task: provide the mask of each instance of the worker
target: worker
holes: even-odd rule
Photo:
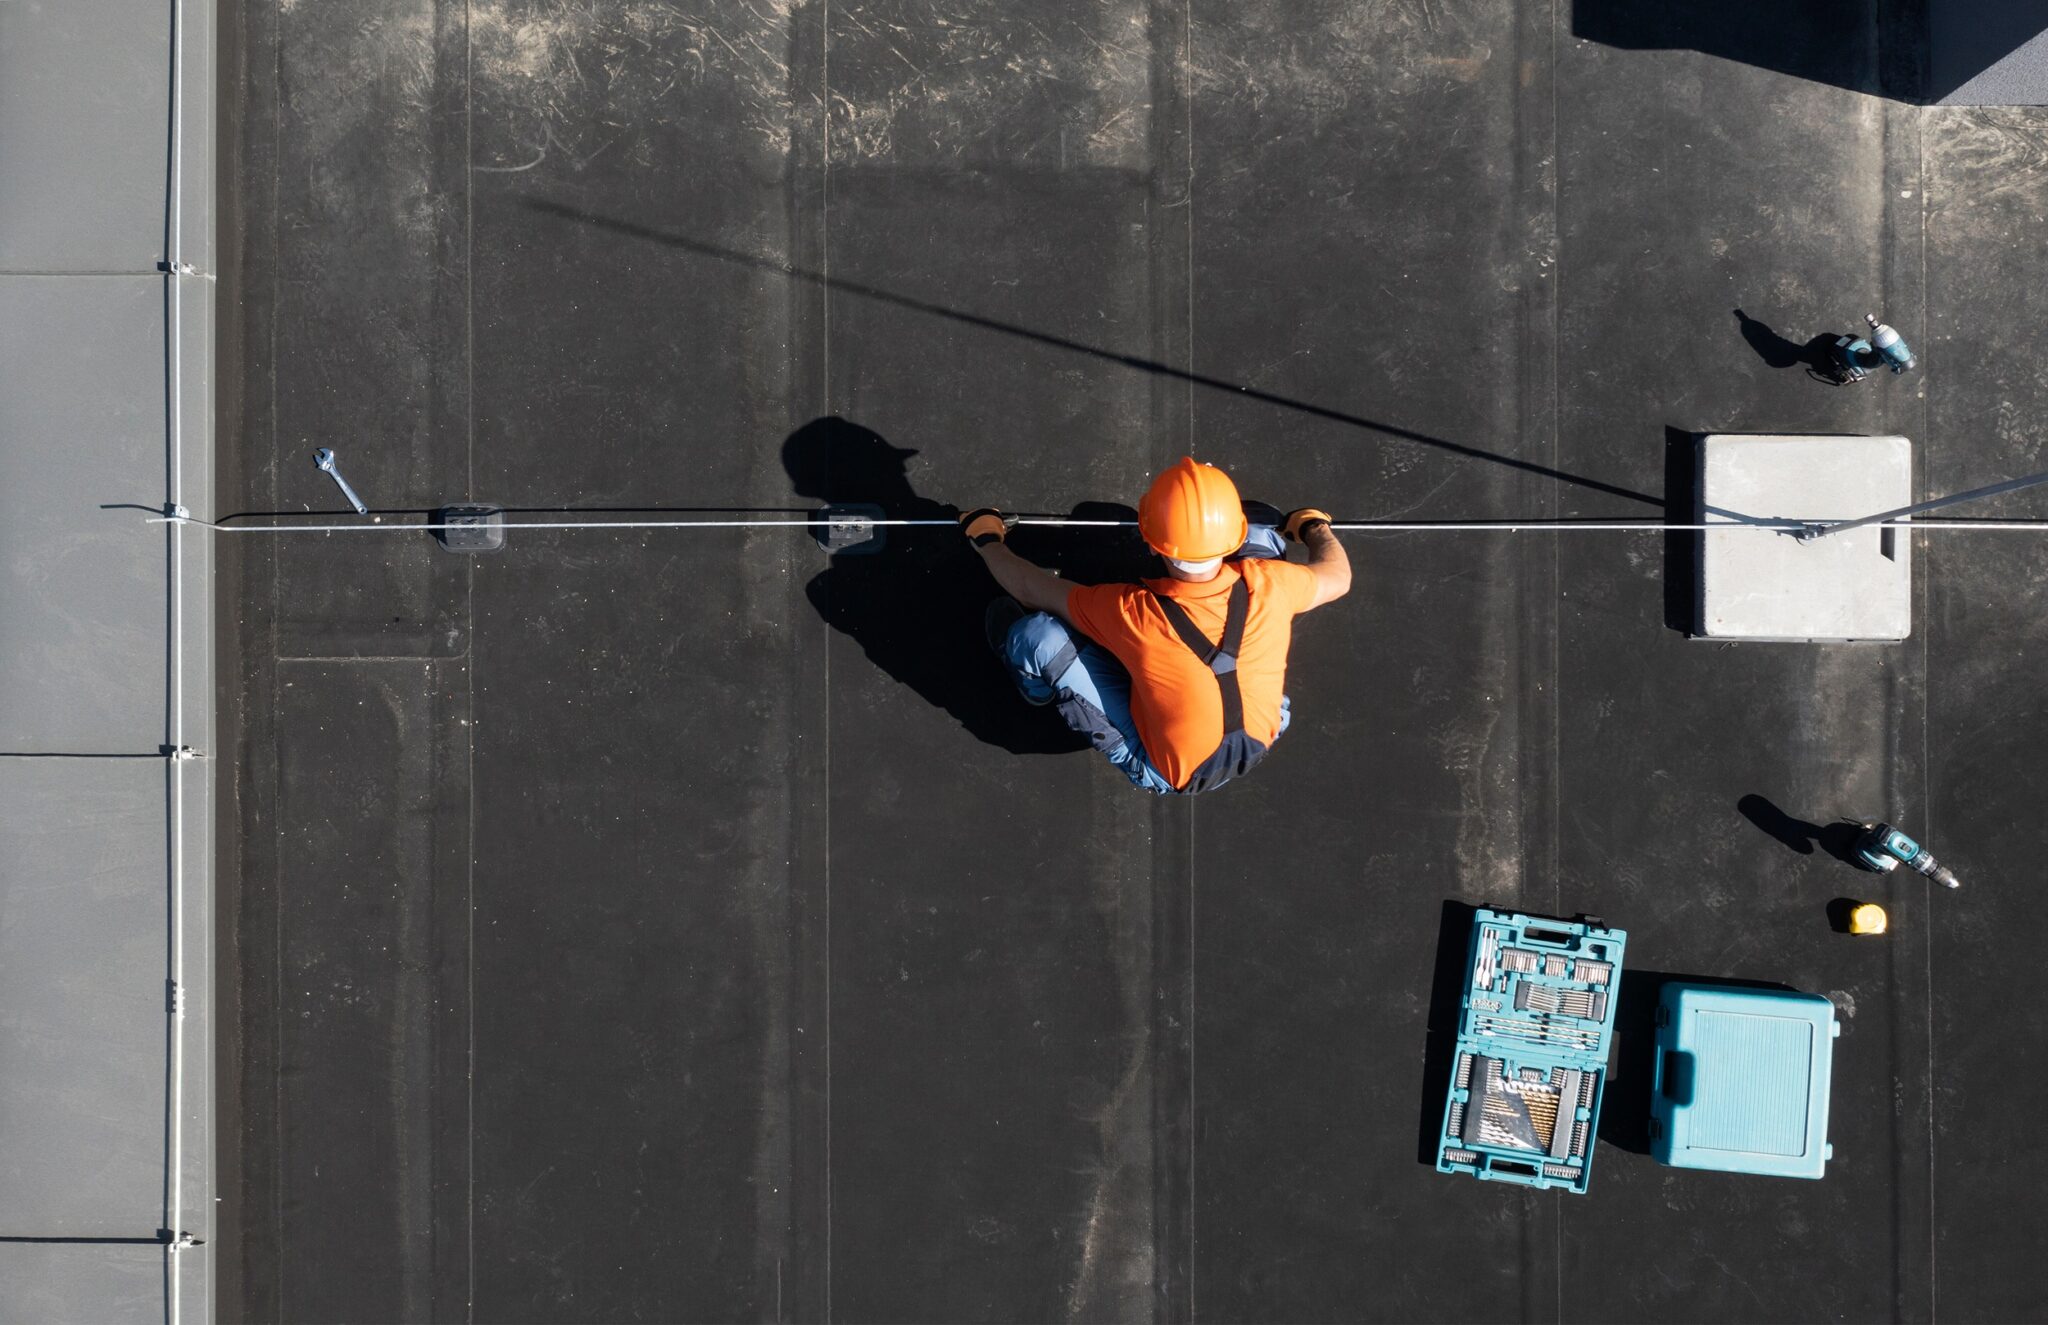
[[[1136,584],[1073,585],[1017,555],[1005,543],[1008,523],[998,510],[983,507],[960,516],[961,527],[1007,595],[991,604],[986,617],[989,638],[1028,703],[1058,705],[1059,714],[1138,787],[1160,794],[1211,791],[1256,766],[1291,720],[1283,679],[1294,617],[1346,594],[1352,570],[1324,512],[1308,507],[1283,516],[1274,508],[1243,502],[1233,481],[1220,469],[1186,457],[1158,475],[1139,506],[1139,532],[1164,562],[1165,576]],[[1287,562],[1286,539],[1307,548],[1306,564]]]

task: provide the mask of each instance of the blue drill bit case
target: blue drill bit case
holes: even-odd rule
[[[1674,1167],[1819,1179],[1833,1151],[1827,1140],[1834,1040],[1841,1031],[1831,1002],[1823,996],[1787,991],[1677,983],[1665,986],[1659,996],[1650,1128],[1652,1157]]]
[[[1476,913],[1466,969],[1459,1030],[1440,1136],[1437,1170],[1542,1189],[1556,1187],[1582,1194],[1588,1187],[1627,935],[1593,920],[1564,921],[1482,909]]]

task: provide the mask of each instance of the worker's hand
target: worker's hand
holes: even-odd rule
[[[1004,541],[1007,531],[1007,524],[1000,510],[984,507],[961,514],[959,520],[963,533],[977,548]]]
[[[1284,533],[1288,539],[1298,542],[1303,541],[1309,528],[1319,523],[1327,528],[1332,522],[1331,517],[1324,511],[1314,508],[1302,508],[1289,513],[1285,518]]]

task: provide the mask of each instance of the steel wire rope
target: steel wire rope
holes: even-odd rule
[[[860,516],[725,520],[624,520],[500,521],[481,527],[473,519],[459,522],[384,521],[374,516],[360,522],[268,525],[219,523],[187,515],[149,516],[147,523],[187,524],[223,534],[368,533],[409,533],[495,529],[569,530],[742,529],[776,528],[809,529],[959,527],[954,519],[876,519]],[[1721,532],[1745,530],[1792,534],[1818,526],[1826,531],[1845,521],[1762,518],[1706,523],[1558,519],[1516,521],[1333,521],[1330,527],[1336,532]],[[2048,531],[2048,519],[1920,520],[1899,519],[1858,526],[1919,531]],[[1013,527],[1081,528],[1137,528],[1137,522],[1032,515],[1015,517]]]
[[[184,0],[174,0],[170,17],[170,150],[166,175],[169,209],[165,238],[166,317],[169,472],[167,476],[167,508],[171,518],[167,554],[169,589],[167,681],[169,692],[167,769],[170,782],[168,837],[169,871],[169,1026],[166,1095],[168,1108],[164,1242],[167,1325],[182,1325],[184,1251],[198,1243],[184,1228],[186,973],[186,781],[193,752],[186,746],[184,704],[185,677],[184,525],[194,523],[184,505],[184,287],[187,277],[206,279],[186,259],[183,196],[185,186],[186,10]]]

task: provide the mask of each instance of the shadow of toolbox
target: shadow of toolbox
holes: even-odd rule
[[[1451,1081],[1447,1095],[1436,1166],[1440,1172],[1469,1174],[1485,1180],[1584,1193],[1587,1187],[1616,1009],[1626,933],[1589,918],[1570,922],[1483,909],[1475,914]]]

